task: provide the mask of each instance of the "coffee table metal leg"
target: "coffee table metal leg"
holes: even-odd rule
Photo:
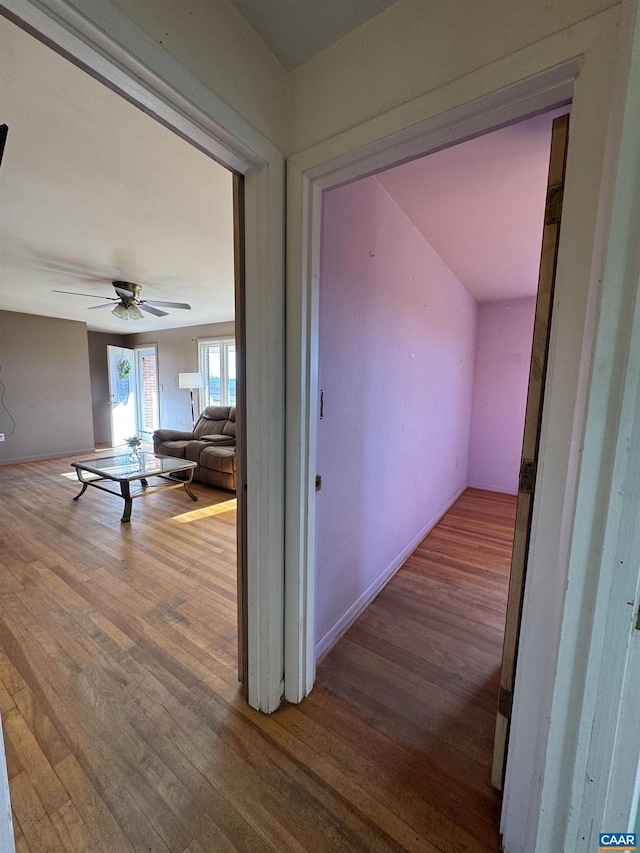
[[[78,501],[78,500],[85,492],[88,486],[88,483],[83,483],[81,490],[73,499],[74,501]]]
[[[126,523],[130,521],[132,506],[132,500],[130,492],[130,486],[129,481],[122,480],[120,484],[122,497],[125,501],[125,508],[121,519],[121,523]]]
[[[190,488],[192,482],[193,474],[193,469],[190,469],[188,473],[188,479],[184,483],[184,488],[187,493],[193,501],[197,501],[197,497]]]

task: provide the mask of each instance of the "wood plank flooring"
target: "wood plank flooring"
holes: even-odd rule
[[[122,500],[91,489],[75,504],[71,499],[79,489],[66,459],[0,467],[0,697],[18,853],[53,851],[200,853],[244,851],[433,851],[497,852],[498,796],[488,787],[491,740],[515,499],[469,490],[320,666],[318,686],[301,705],[284,707],[270,718],[253,711],[242,700],[236,679],[235,577],[235,511],[228,492],[197,486],[197,505],[178,489],[133,502],[132,524],[121,526]]]

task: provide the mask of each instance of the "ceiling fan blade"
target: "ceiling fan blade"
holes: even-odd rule
[[[65,291],[52,289],[51,293],[52,292],[67,294],[72,295],[81,296],[91,298],[103,298],[109,299],[112,301],[120,301],[115,298],[109,297],[105,297],[100,294],[86,294],[75,292]]]
[[[180,303],[167,301],[151,300],[142,300],[141,303],[143,302],[148,305],[155,306],[160,306],[181,309],[191,310],[191,306],[186,303]]]
[[[99,308],[109,307],[113,307],[110,301],[105,303],[99,304],[100,305],[89,306],[88,310],[101,309]]]
[[[167,316],[169,312],[162,311],[147,304],[143,302],[138,303],[138,307],[142,310],[152,314],[156,316]]]

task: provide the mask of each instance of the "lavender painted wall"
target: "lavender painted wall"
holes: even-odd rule
[[[513,494],[517,491],[535,310],[535,297],[514,300],[503,300],[481,305],[478,313],[477,340],[468,477],[469,485],[478,488]]]
[[[317,495],[317,583],[316,632],[318,654],[325,650],[421,537],[466,484],[473,382],[477,304],[389,196],[374,177],[332,191],[325,194],[320,310],[320,386],[324,392],[324,419],[319,421],[318,471],[322,476],[322,489]]]

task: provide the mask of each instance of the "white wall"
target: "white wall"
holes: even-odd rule
[[[318,427],[318,471],[322,476],[322,489],[317,495],[317,530],[316,633],[318,654],[325,652],[466,486],[475,345],[476,303],[374,177],[326,193],[324,201],[324,226],[320,304],[320,385],[324,394],[324,416]]]
[[[383,12],[292,72],[292,106],[291,151],[298,152],[430,92],[538,42],[551,34],[563,31],[566,43],[571,41],[570,25],[617,3],[610,0],[566,0],[551,3],[541,0],[518,2],[511,0],[457,0],[453,2],[425,2],[421,0],[400,0]]]
[[[288,149],[289,103],[289,81],[287,73],[253,29],[228,0],[113,0],[113,5],[145,32],[153,42],[167,52],[211,91],[274,144],[284,154]],[[115,32],[120,29],[105,0],[97,4],[88,0],[66,0],[99,25]]]

